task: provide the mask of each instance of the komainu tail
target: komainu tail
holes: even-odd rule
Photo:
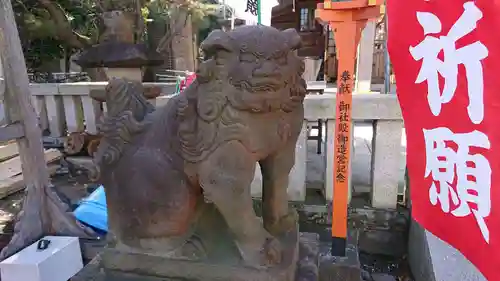
[[[103,166],[111,166],[119,160],[128,144],[132,142],[134,137],[148,128],[148,123],[146,116],[155,110],[154,106],[148,102],[144,96],[144,90],[141,82],[131,81],[121,78],[113,78],[109,82],[105,90],[107,113],[100,122],[98,128],[102,138],[98,148],[94,156],[94,169],[91,171],[90,178],[95,181],[99,179]]]

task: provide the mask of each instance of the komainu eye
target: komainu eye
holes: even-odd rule
[[[201,61],[205,61],[210,59],[214,57],[215,53],[216,52],[210,52],[209,50],[205,50],[201,49],[199,53],[199,57]]]
[[[275,59],[277,63],[282,65],[287,63],[287,58],[286,54],[282,54],[280,55],[275,57]]]
[[[225,63],[227,63],[228,60],[233,59],[231,58],[235,55],[234,54],[225,50],[220,50],[215,54],[214,58],[215,57],[217,64],[221,65]]]
[[[255,62],[257,60],[255,56],[253,54],[247,53],[241,53],[239,58],[240,58],[241,63],[242,62]]]

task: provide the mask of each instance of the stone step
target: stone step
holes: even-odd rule
[[[319,245],[320,247],[319,235],[315,233],[300,233],[299,242],[299,260],[297,264],[296,281],[318,281],[319,275]]]

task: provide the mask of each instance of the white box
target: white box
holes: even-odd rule
[[[81,251],[78,237],[47,236],[42,239],[51,241],[47,249],[41,250],[37,250],[38,241],[0,263],[1,281],[66,281],[72,277],[83,268],[83,264]]]

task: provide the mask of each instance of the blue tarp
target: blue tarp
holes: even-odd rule
[[[99,187],[86,198],[82,200],[79,206],[75,209],[74,214],[77,219],[85,224],[95,228],[100,231],[107,233],[108,231],[108,221],[106,200],[104,188],[102,185]]]

